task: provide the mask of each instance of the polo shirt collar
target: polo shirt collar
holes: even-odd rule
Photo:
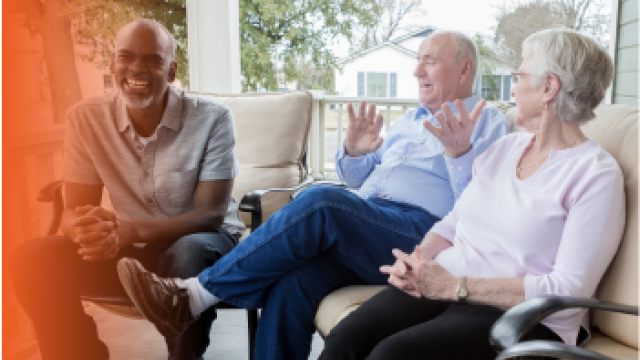
[[[182,112],[183,114],[182,90],[177,89],[173,86],[169,85],[167,90],[168,94],[167,104],[158,128],[163,127],[178,131],[182,128]],[[117,109],[117,114],[116,119],[118,131],[123,132],[129,128],[133,129],[130,118],[127,111],[125,103],[120,92],[118,92]]]

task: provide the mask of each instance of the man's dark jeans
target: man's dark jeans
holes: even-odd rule
[[[116,263],[121,257],[132,257],[140,260],[146,268],[164,277],[190,278],[197,275],[204,269],[211,266],[237,244],[237,237],[224,232],[218,233],[198,233],[185,236],[172,243],[147,245],[144,249],[131,246],[124,247],[115,259],[106,261],[84,262],[77,253],[79,247],[66,237],[56,236],[32,239],[20,245],[13,254],[11,260],[11,275],[18,300],[31,319],[34,326],[43,360],[97,360],[108,359],[108,349],[98,337],[96,325],[92,318],[85,314],[80,299],[81,294],[127,296],[117,276]],[[200,359],[209,344],[209,334],[212,322],[216,317],[215,308],[210,308],[174,343],[167,342],[170,360]]]
[[[387,276],[379,271],[380,265],[393,264],[395,259],[391,252],[395,247],[409,254],[438,219],[420,207],[379,198],[362,199],[349,191],[333,187],[316,187],[305,191],[255,231],[226,256],[199,275],[200,282],[215,295],[227,302],[249,309],[262,308],[256,341],[255,360],[299,360],[308,359],[314,327],[315,312],[321,300],[331,292],[344,286],[362,284],[387,284]]]

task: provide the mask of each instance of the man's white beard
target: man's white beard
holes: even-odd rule
[[[122,98],[124,99],[126,106],[131,108],[140,109],[145,108],[150,106],[153,100],[153,96],[148,96],[150,97],[141,99],[139,98],[133,98],[128,96],[121,91]]]

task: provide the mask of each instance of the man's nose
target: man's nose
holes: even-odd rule
[[[145,60],[140,57],[136,57],[130,64],[129,69],[132,71],[137,72],[146,71],[146,65],[144,61]]]
[[[418,77],[425,74],[424,70],[421,65],[422,64],[417,64],[413,74],[415,76],[413,77]]]

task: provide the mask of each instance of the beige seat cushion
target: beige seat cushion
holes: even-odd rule
[[[602,280],[597,291],[597,299],[638,306],[638,108],[627,105],[602,105],[596,110],[597,118],[584,126],[583,130],[587,136],[594,139],[607,151],[617,159],[623,173],[625,184],[627,220],[622,242],[617,254]],[[597,326],[601,332],[631,347],[638,348],[638,316],[627,315],[604,311],[594,311],[592,315],[593,325]]]
[[[335,291],[323,299],[318,308],[315,319],[315,325],[319,332],[323,337],[329,334],[332,328],[336,325],[350,313],[374,295],[386,287],[384,286],[359,285],[355,286],[349,286]]]
[[[592,333],[592,339],[583,347],[589,350],[609,357],[618,360],[638,360],[638,350],[624,345],[596,331]]]
[[[253,94],[211,94],[193,93],[196,95],[210,97],[228,106],[234,116],[237,135],[237,145],[241,171],[240,176],[235,179],[233,193],[238,201],[249,191],[257,189],[290,187],[299,184],[307,174],[301,160],[306,152],[309,130],[311,125],[312,97],[307,91],[294,91],[292,92]],[[290,193],[269,193],[263,199],[263,221],[287,203]],[[250,225],[250,214],[242,213],[244,224]]]

